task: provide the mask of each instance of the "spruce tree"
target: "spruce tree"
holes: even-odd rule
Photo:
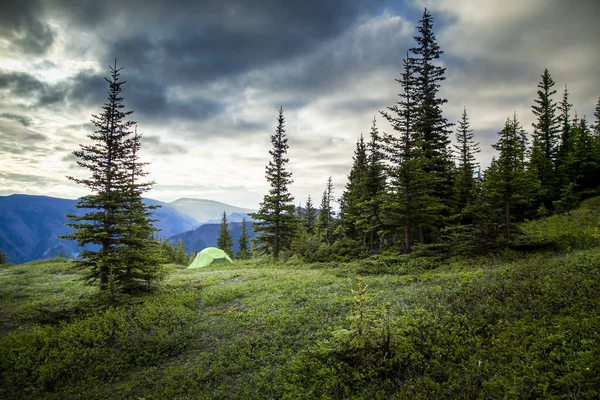
[[[217,239],[217,247],[221,249],[231,257],[233,256],[233,239],[229,227],[227,220],[226,212],[224,211],[219,229],[219,233]]]
[[[573,145],[571,120],[569,113],[572,107],[568,100],[568,92],[567,85],[565,85],[562,102],[558,106],[558,110],[560,110],[559,120],[560,126],[560,143],[558,147],[558,151],[556,163],[557,183],[561,191],[568,186],[571,181],[568,171],[569,156],[572,152]]]
[[[175,259],[175,263],[176,263],[180,265],[185,265],[189,262],[189,258],[185,250],[184,244],[182,238],[178,239],[176,248],[174,249]]]
[[[534,100],[536,104],[532,106],[533,114],[537,117],[537,121],[532,124],[534,128],[531,157],[531,167],[536,171],[541,185],[540,190],[540,201],[547,209],[551,209],[552,201],[557,195],[556,187],[557,183],[555,172],[558,146],[558,135],[560,131],[560,123],[559,116],[556,116],[557,106],[551,96],[557,92],[552,89],[555,83],[550,74],[546,68],[541,76],[542,80],[538,84],[538,98]]]
[[[443,53],[437,43],[433,28],[433,16],[425,9],[418,28],[419,36],[414,37],[417,45],[409,50],[414,54],[413,62],[416,79],[417,113],[413,128],[418,134],[425,161],[423,168],[428,180],[429,195],[430,199],[427,207],[430,211],[428,215],[436,215],[433,219],[423,220],[421,224],[421,235],[422,241],[428,242],[436,240],[437,236],[436,231],[445,225],[445,217],[448,217],[453,207],[453,165],[449,139],[451,123],[443,116],[441,106],[448,101],[438,96],[441,81],[445,80],[445,68],[435,64]]]
[[[592,134],[585,117],[573,121],[572,136],[573,145],[567,164],[567,170],[571,179],[570,182],[576,183],[577,195],[583,198],[594,196],[598,194],[600,185],[598,179],[600,172],[600,156],[595,138]]]
[[[600,138],[600,97],[599,97],[595,108],[594,115],[595,119],[594,124],[592,127],[594,132],[594,136],[598,139]]]
[[[499,133],[499,139],[492,147],[499,152],[498,158],[492,160],[491,164],[486,173],[486,180],[491,197],[495,200],[504,217],[505,237],[511,239],[512,220],[522,220],[531,199],[532,194],[539,189],[539,182],[534,174],[528,169],[526,164],[527,144],[526,134],[519,122],[515,113],[512,120],[508,118],[504,127]]]
[[[289,147],[285,131],[285,121],[282,106],[279,111],[278,122],[275,134],[270,136],[273,148],[269,153],[273,158],[266,167],[266,178],[271,187],[268,194],[264,196],[263,202],[260,204],[259,211],[251,216],[257,221],[253,225],[256,233],[255,242],[257,247],[271,254],[274,258],[278,260],[280,250],[289,248],[296,227],[294,212],[293,196],[288,192],[288,186],[292,183],[291,172],[286,171],[286,165],[289,160],[286,156]]]
[[[317,216],[317,210],[314,208],[310,194],[309,193],[304,210],[304,227],[307,233],[312,235],[314,233]]]
[[[332,178],[329,176],[327,184],[322,196],[322,200],[317,219],[317,227],[318,231],[322,238],[325,243],[330,244],[331,237],[333,232],[332,228],[332,224],[334,215],[332,207],[333,201],[333,191]]]
[[[413,228],[426,220],[427,210],[426,204],[429,200],[426,176],[424,172],[425,160],[422,149],[422,139],[419,133],[414,129],[418,116],[418,97],[417,82],[415,74],[415,60],[407,56],[403,62],[404,70],[400,79],[395,80],[403,86],[398,102],[381,113],[397,133],[397,136],[387,134],[384,138],[390,183],[390,190],[384,205],[386,217],[386,224],[393,229],[403,228],[403,246],[406,253],[411,251],[413,239]]]
[[[243,217],[241,225],[241,231],[238,237],[239,250],[238,251],[238,258],[245,259],[249,258],[250,253],[249,244],[249,240],[250,240],[247,223],[245,217]]]
[[[470,127],[465,106],[458,124],[456,135],[456,140],[458,144],[454,146],[458,152],[458,167],[456,177],[457,203],[457,211],[460,213],[470,204],[474,201],[476,184],[474,175],[477,164],[475,160],[475,154],[480,153],[479,143],[474,142],[474,135]]]
[[[77,241],[79,246],[94,245],[99,246],[98,250],[83,249],[77,264],[87,271],[86,277],[89,282],[99,280],[101,290],[109,289],[109,278],[116,288],[127,283],[128,270],[132,275],[144,261],[139,255],[139,250],[147,244],[145,234],[153,232],[148,218],[147,207],[140,203],[142,193],[151,187],[151,183],[138,183],[137,179],[143,175],[142,166],[136,159],[139,148],[139,139],[131,139],[131,130],[135,122],[127,119],[134,111],[125,111],[121,93],[125,82],[120,80],[120,71],[115,62],[114,67],[110,66],[111,78],[106,80],[108,84],[108,98],[99,115],[92,115],[92,123],[96,128],[95,132],[88,135],[92,143],[88,145],[80,145],[80,149],[72,152],[78,159],[77,164],[90,172],[90,178],[67,177],[72,181],[87,186],[91,194],[81,197],[75,207],[88,210],[82,215],[66,215],[73,222],[66,224],[76,230],[63,238]],[[126,262],[134,260],[134,265],[129,269]]]
[[[345,188],[340,200],[340,219],[345,235],[353,240],[364,239],[363,235],[359,230],[357,224],[361,217],[360,204],[366,199],[367,171],[367,150],[362,133],[357,142],[353,158],[353,164],[351,168]]]
[[[368,238],[368,247],[370,251],[376,251],[378,231],[383,227],[382,218],[382,208],[385,189],[386,178],[384,162],[384,152],[382,140],[377,127],[375,118],[373,118],[368,147],[367,164],[365,191],[366,191],[364,200],[360,204],[360,212],[361,216],[359,226]]]
[[[159,230],[152,225],[157,219],[152,219],[151,211],[159,206],[146,206],[143,202],[142,194],[150,190],[154,182],[141,180],[149,174],[143,168],[149,163],[141,162],[139,154],[141,147],[141,135],[137,133],[137,125],[133,137],[129,138],[126,145],[129,151],[129,156],[125,161],[124,166],[128,170],[130,182],[127,188],[128,196],[124,202],[126,217],[123,229],[123,254],[125,262],[125,269],[119,274],[118,279],[125,285],[134,289],[138,283],[145,282],[148,290],[150,283],[156,274],[161,261],[159,243],[153,239],[153,234]]]

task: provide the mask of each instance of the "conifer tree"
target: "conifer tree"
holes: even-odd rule
[[[572,107],[568,100],[568,92],[567,85],[565,85],[562,102],[558,106],[558,110],[560,110],[559,120],[561,133],[560,136],[560,143],[558,147],[558,151],[556,164],[557,182],[561,190],[569,186],[570,180],[568,170],[569,157],[572,151],[573,146],[571,120],[569,113]]]
[[[189,257],[188,256],[185,250],[184,244],[182,239],[181,238],[177,240],[177,245],[175,249],[175,262],[178,264],[182,265],[186,265],[188,262]]]
[[[384,153],[382,145],[382,138],[379,134],[375,118],[373,118],[368,147],[366,179],[365,190],[365,199],[360,203],[361,217],[359,225],[368,238],[368,247],[370,251],[374,251],[377,243],[377,233],[382,227],[382,207],[385,190],[385,168],[383,163],[384,159]]]
[[[492,160],[491,164],[486,173],[486,180],[491,197],[495,199],[504,216],[505,235],[507,239],[511,239],[511,224],[514,219],[522,219],[532,195],[539,187],[539,182],[532,172],[528,170],[526,162],[527,144],[526,134],[519,122],[515,113],[512,120],[508,118],[504,127],[499,133],[499,139],[492,147],[499,152],[498,158]]]
[[[313,234],[315,230],[315,226],[317,217],[317,210],[314,208],[310,194],[309,193],[306,203],[304,211],[304,228],[308,234]]]
[[[435,64],[443,53],[436,41],[435,35],[433,31],[433,16],[425,9],[418,28],[419,36],[415,36],[416,46],[410,49],[414,57],[413,62],[416,79],[416,95],[418,107],[413,128],[418,134],[425,161],[423,169],[429,181],[429,203],[430,215],[436,215],[435,220],[422,220],[421,233],[422,241],[430,242],[436,239],[436,230],[445,225],[445,219],[450,213],[453,208],[453,178],[452,174],[453,164],[451,154],[449,134],[451,125],[443,115],[441,107],[448,100],[438,97],[440,82],[445,80],[445,68]]]
[[[97,251],[85,249],[81,252],[78,265],[87,271],[86,277],[89,282],[99,280],[101,290],[109,289],[109,278],[117,287],[127,284],[127,280],[136,274],[144,260],[139,254],[147,243],[146,234],[150,235],[154,230],[150,225],[147,209],[141,202],[141,194],[151,187],[152,183],[139,183],[138,178],[144,176],[142,170],[143,164],[138,162],[139,138],[131,139],[131,129],[136,123],[127,119],[134,111],[124,111],[122,92],[122,85],[126,82],[120,80],[121,68],[117,68],[116,61],[114,67],[110,67],[111,79],[105,78],[109,86],[107,102],[103,105],[101,114],[92,116],[92,123],[97,130],[88,136],[92,143],[88,145],[80,145],[80,149],[72,152],[78,159],[77,164],[90,171],[90,178],[67,177],[75,182],[87,186],[92,193],[79,199],[76,207],[88,210],[82,215],[66,215],[72,222],[66,225],[73,227],[75,231],[63,237],[77,242],[79,246],[96,245],[100,247]],[[128,261],[135,262],[131,267],[126,266]]]
[[[361,239],[363,234],[359,232],[357,224],[361,217],[360,204],[366,199],[367,169],[367,150],[362,133],[357,142],[353,158],[353,164],[349,174],[345,189],[340,200],[340,219],[345,235],[353,240]]]
[[[594,135],[597,139],[600,138],[600,97],[599,97],[595,108],[594,115],[595,119],[593,127]]]
[[[124,203],[126,217],[123,229],[123,254],[125,262],[125,268],[119,275],[119,279],[124,285],[134,288],[138,282],[146,282],[148,286],[156,274],[161,261],[159,243],[153,239],[153,234],[159,230],[152,225],[157,219],[151,219],[151,211],[159,206],[148,206],[143,203],[142,194],[150,190],[154,182],[141,180],[149,174],[143,168],[149,163],[141,162],[139,154],[141,147],[141,136],[137,131],[136,125],[133,137],[129,138],[126,145],[129,151],[129,156],[124,165],[129,173],[129,196]],[[112,273],[117,275],[117,270]]]
[[[324,190],[317,220],[317,228],[319,233],[323,239],[325,243],[330,244],[331,235],[333,231],[332,230],[332,223],[334,215],[332,207],[333,200],[333,190],[332,179],[333,178],[329,177],[327,182],[326,189]]]
[[[294,212],[293,196],[288,192],[288,186],[292,183],[291,172],[286,171],[286,165],[289,160],[286,156],[289,147],[285,131],[285,120],[283,114],[282,106],[279,111],[277,130],[271,137],[273,149],[268,152],[273,158],[266,167],[266,178],[271,187],[268,194],[264,196],[263,202],[260,204],[259,211],[251,216],[258,221],[253,224],[256,235],[255,242],[258,247],[273,255],[276,260],[279,256],[280,250],[289,248],[296,227]]]
[[[552,89],[555,83],[550,74],[546,68],[541,76],[542,80],[538,84],[538,98],[534,100],[536,104],[532,105],[532,111],[538,120],[532,124],[534,129],[531,156],[531,166],[537,173],[540,184],[540,199],[542,203],[547,209],[551,209],[552,199],[556,197],[556,188],[557,182],[555,176],[555,170],[558,146],[558,135],[560,131],[559,122],[559,116],[556,115],[557,105],[551,97],[557,91]]]
[[[459,153],[458,162],[458,167],[456,177],[457,199],[457,210],[459,213],[464,210],[466,206],[474,201],[475,193],[475,170],[478,165],[475,160],[475,154],[480,153],[479,143],[474,142],[474,135],[470,127],[465,106],[458,125],[456,135],[456,140],[458,144],[454,146]]]
[[[221,249],[231,257],[233,256],[233,239],[229,227],[227,220],[226,212],[224,211],[219,229],[219,233],[217,239],[217,247]]]
[[[570,178],[570,182],[576,183],[577,195],[586,198],[598,194],[600,185],[598,178],[600,175],[600,156],[595,138],[592,134],[585,117],[573,121],[572,136],[573,143],[571,152],[568,159],[566,168]]]
[[[404,240],[403,246],[406,253],[411,252],[413,237],[413,228],[426,219],[427,211],[426,205],[429,199],[426,178],[424,171],[425,160],[422,150],[422,139],[419,133],[415,129],[415,124],[417,120],[418,94],[415,73],[415,61],[407,55],[403,62],[404,70],[400,79],[396,80],[402,85],[402,91],[399,95],[400,100],[381,114],[391,125],[396,132],[397,136],[387,135],[383,138],[386,146],[386,157],[389,165],[388,172],[390,179],[390,190],[385,204],[387,225],[395,229],[401,225],[403,229]]]
[[[239,250],[238,251],[238,258],[245,259],[249,258],[250,253],[249,244],[249,240],[250,240],[247,223],[245,217],[243,217],[241,225],[241,231],[238,237]]]

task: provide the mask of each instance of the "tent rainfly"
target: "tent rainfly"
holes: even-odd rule
[[[222,250],[214,247],[207,247],[197,254],[193,262],[187,267],[191,269],[205,267],[212,264],[226,262],[231,263],[233,262],[229,256]]]

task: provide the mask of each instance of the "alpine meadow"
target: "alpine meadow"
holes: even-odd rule
[[[0,99],[0,133],[5,140],[0,149],[10,168],[0,171],[0,217],[0,399],[600,399],[600,83],[595,73],[570,83],[554,80],[584,62],[589,72],[600,54],[586,41],[564,47],[573,57],[534,59],[548,42],[560,47],[578,22],[578,32],[600,32],[590,16],[600,16],[600,8],[592,2],[574,1],[569,12],[555,1],[465,3],[336,1],[331,4],[267,1],[255,9],[243,2],[167,5],[155,0],[135,7],[63,2],[1,6],[9,16],[0,33]],[[556,12],[566,19],[552,28],[532,20]],[[22,69],[29,61],[56,78],[47,81]],[[67,43],[74,52],[65,68],[57,56]],[[531,64],[537,72],[510,80],[510,76]],[[90,54],[111,62],[101,74]],[[488,59],[476,51],[477,42],[494,55]],[[519,29],[538,33],[529,40],[519,36]],[[37,196],[15,194],[29,185]],[[67,154],[53,159],[44,149]],[[509,64],[519,48],[523,60]],[[66,79],[58,71],[80,71]],[[51,198],[62,193],[78,200]]]

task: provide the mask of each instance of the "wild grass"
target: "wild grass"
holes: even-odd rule
[[[229,399],[348,399],[522,399],[592,399],[600,397],[600,251],[595,236],[599,225],[596,212],[600,207],[589,201],[569,216],[556,216],[522,226],[531,243],[557,243],[551,252],[515,252],[469,260],[440,261],[405,257],[378,257],[359,262],[304,264],[248,261],[193,270],[168,266],[164,278],[152,293],[124,297],[107,306],[94,287],[85,286],[68,262],[49,261],[0,268],[0,312],[4,321],[0,347],[0,398]]]

